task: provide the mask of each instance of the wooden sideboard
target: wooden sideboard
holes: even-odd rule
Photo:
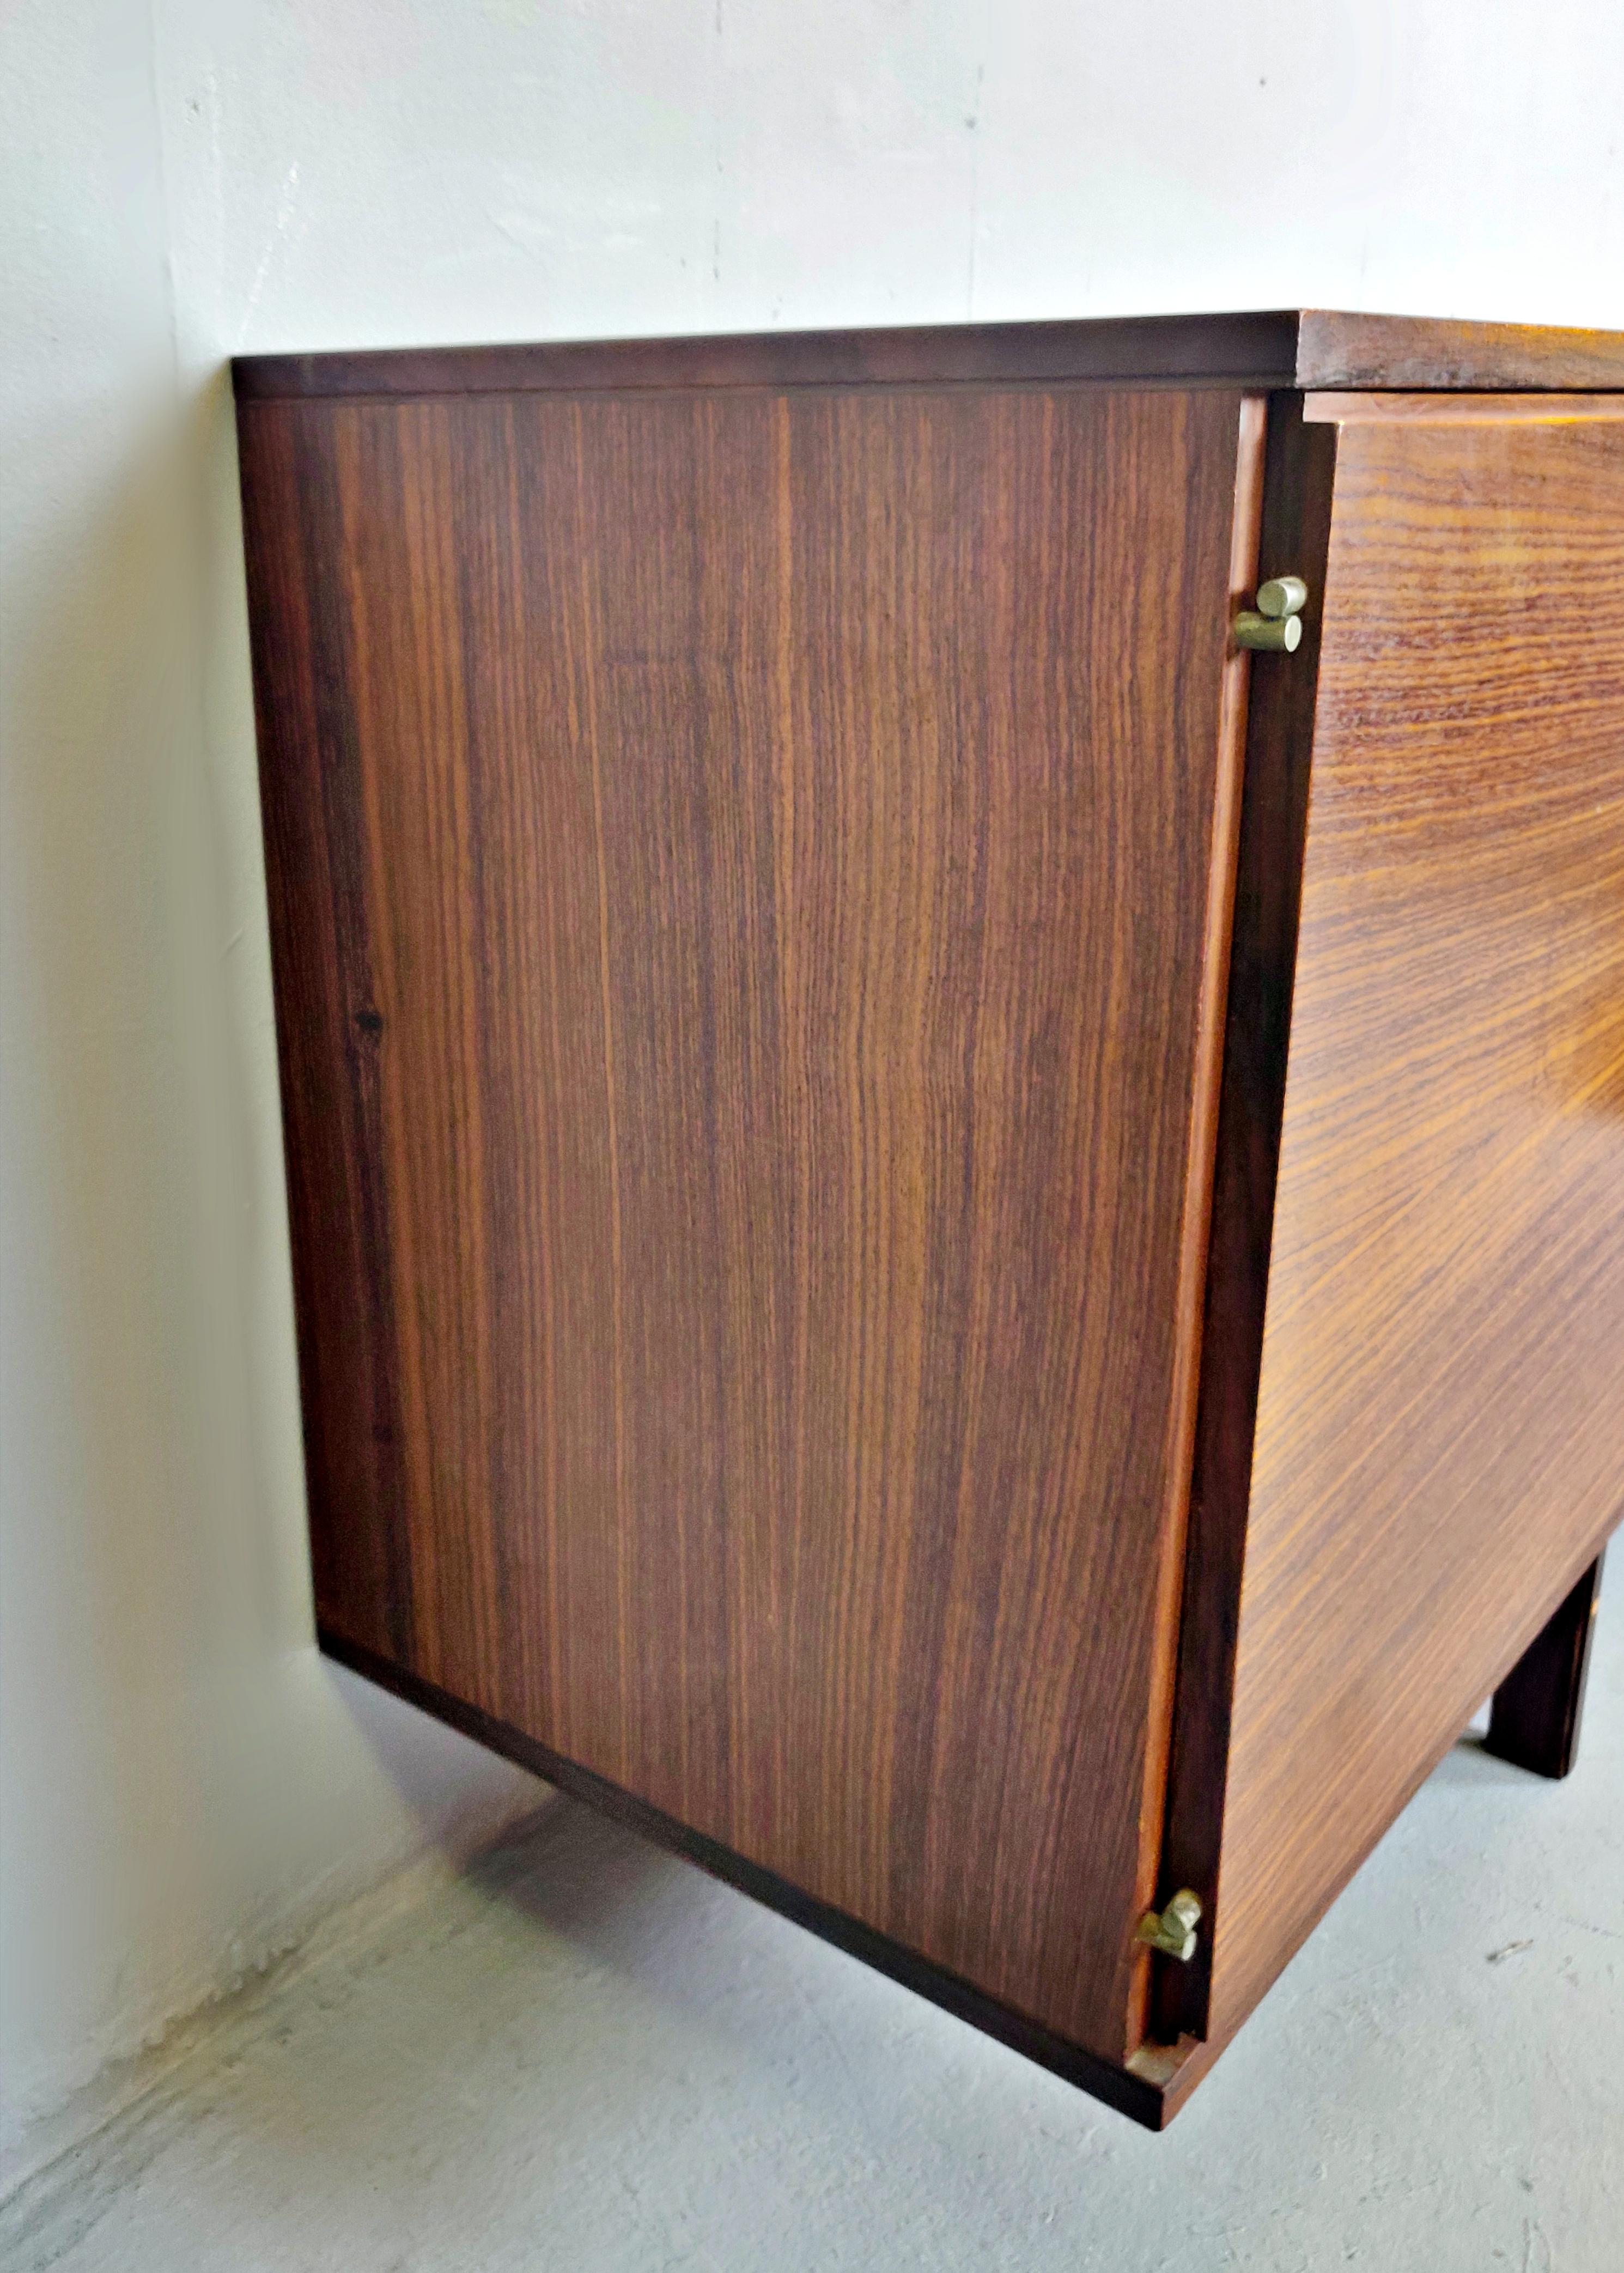
[[[1569,1765],[1598,1556],[1624,1505],[1624,337],[1311,313],[245,359],[236,376],[317,1617],[329,1652],[685,1853],[1147,2123],[1170,2115],[1490,1691],[1498,1751],[1551,1774]]]

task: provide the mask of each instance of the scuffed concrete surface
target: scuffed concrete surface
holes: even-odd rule
[[[11,2273],[500,2273],[675,2269],[1032,2269],[1304,2273],[1359,2263],[1389,2273],[1614,2273],[1624,2255],[1624,1572],[1603,1609],[1581,1766],[1565,1786],[1541,1784],[1463,1743],[1443,1765],[1167,2135],[1154,2139],[750,1902],[561,1801],[468,1872],[359,1910],[304,1961],[246,1994],[99,2133],[34,2176],[0,2211],[0,2260]]]

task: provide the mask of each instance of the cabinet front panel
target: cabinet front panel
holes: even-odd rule
[[[1210,889],[1216,806],[1239,748],[1226,641],[1243,399],[1236,393],[958,390],[245,402],[242,439],[316,1581],[322,1623],[591,1769],[1078,2042],[1120,2058],[1142,1982],[1131,1931],[1155,1877],[1200,1265],[1201,1089],[1210,1084],[1223,892]]]
[[[1624,400],[1386,399],[1310,403],[1311,413],[1341,419],[1290,1061],[1244,1585],[1215,1956],[1213,2035],[1227,2035],[1570,1587],[1624,1507]]]

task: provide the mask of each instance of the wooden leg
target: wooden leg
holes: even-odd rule
[[[1595,1613],[1598,1603],[1602,1558],[1596,1559],[1493,1694],[1486,1749],[1509,1762],[1549,1778],[1564,1778],[1575,1765]]]

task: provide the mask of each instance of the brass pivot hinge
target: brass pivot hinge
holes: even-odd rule
[[[1269,580],[1258,588],[1254,610],[1241,610],[1232,620],[1231,634],[1236,646],[1254,650],[1294,652],[1302,638],[1301,613],[1308,598],[1306,584],[1300,577],[1287,575]]]
[[[1137,1941],[1180,1962],[1188,1962],[1194,1955],[1197,1939],[1196,1928],[1203,1912],[1200,1897],[1186,1888],[1175,1893],[1162,1912],[1149,1911],[1141,1918],[1134,1935]]]

